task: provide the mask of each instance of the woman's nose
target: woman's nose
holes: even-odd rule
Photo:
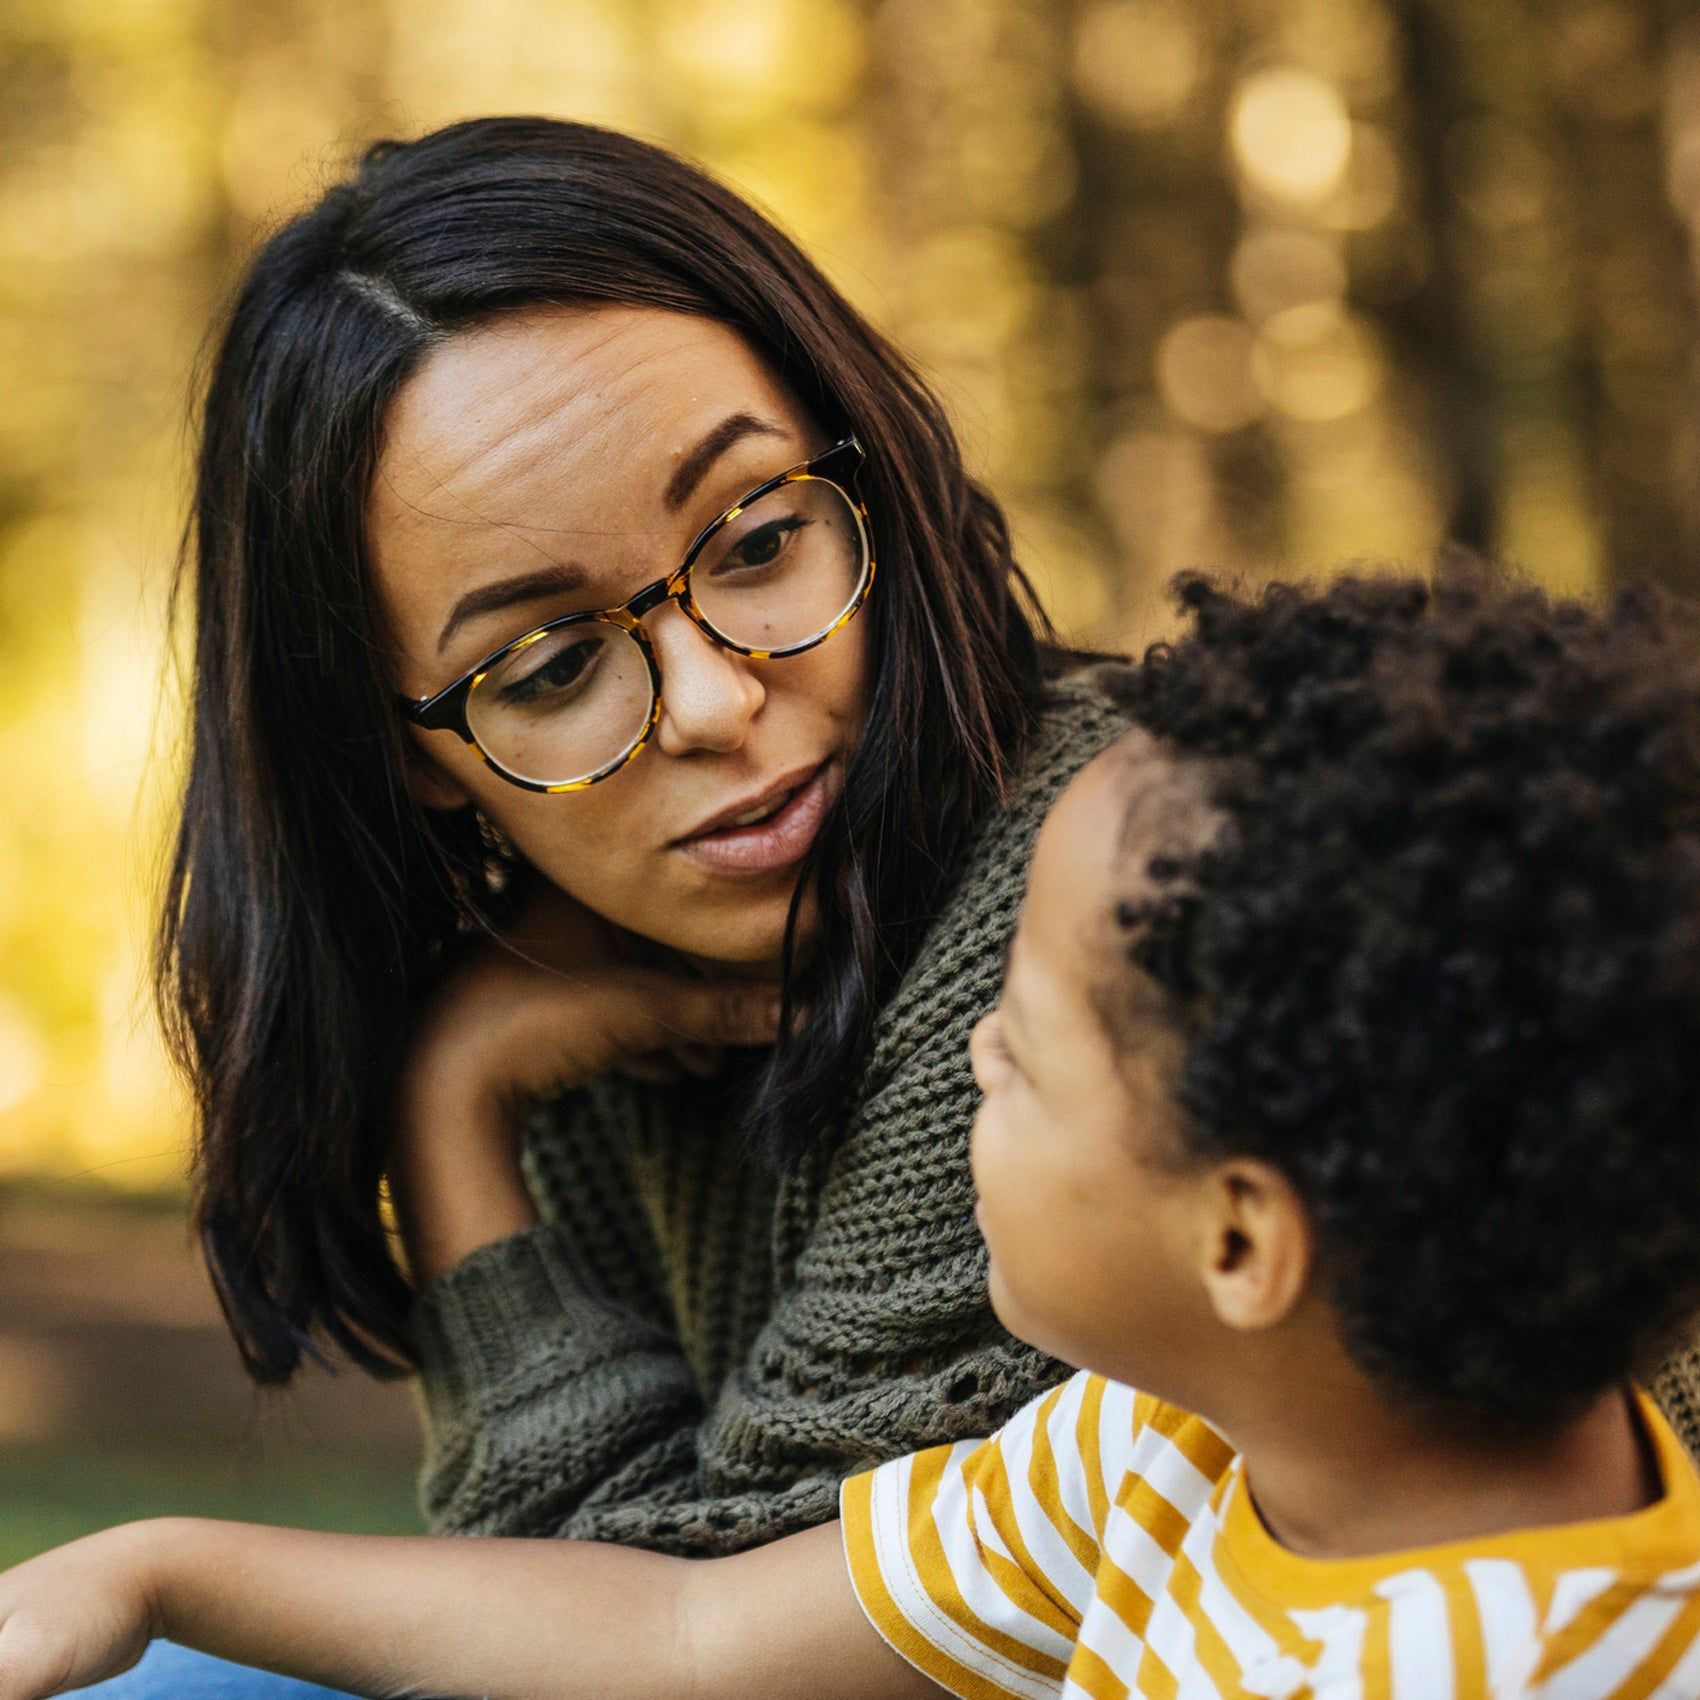
[[[747,659],[713,642],[676,606],[668,604],[646,622],[662,675],[662,711],[655,738],[662,749],[674,756],[701,750],[728,751],[741,747],[749,725],[765,700],[765,689]]]

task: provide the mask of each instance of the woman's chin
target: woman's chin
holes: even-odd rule
[[[750,975],[777,976],[782,963],[791,904],[791,892],[783,892],[770,901],[749,906],[740,913],[727,917],[724,924],[703,928],[687,952],[701,961],[717,963]],[[806,959],[819,927],[818,905],[811,896],[803,901],[797,919],[796,950],[798,962]]]
[[[743,918],[739,924],[723,927],[697,926],[660,937],[650,934],[655,942],[691,961],[706,974],[728,974],[748,979],[777,978],[783,959],[788,903],[778,907],[777,914],[753,914]]]

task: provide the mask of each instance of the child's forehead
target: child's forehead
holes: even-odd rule
[[[1170,748],[1142,729],[1134,729],[1089,762],[1066,787],[1041,829],[1029,883],[1030,894],[1071,896],[1083,901],[1124,897],[1129,876],[1144,877],[1144,861],[1158,852],[1182,853],[1197,847],[1208,836],[1211,814],[1199,764],[1179,759]]]
[[[1116,904],[1127,896],[1129,880],[1157,848],[1155,837],[1174,797],[1180,768],[1147,733],[1122,739],[1087,764],[1065,789],[1041,828],[1031,868],[1020,928],[1026,947],[1077,951],[1082,930],[1093,936],[1101,933]]]
[[[1122,953],[1126,941],[1114,918],[1117,906],[1156,894],[1147,866],[1155,855],[1187,855],[1207,839],[1215,822],[1200,766],[1180,759],[1149,733],[1136,729],[1088,763],[1067,786],[1044,823],[1034,855],[1012,967],[1025,955],[1028,968],[1056,980],[1089,980],[1098,972],[1100,952]]]

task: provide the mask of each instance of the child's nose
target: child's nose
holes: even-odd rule
[[[667,605],[646,622],[662,675],[662,711],[656,735],[659,746],[673,756],[700,750],[728,751],[740,748],[751,722],[765,701],[765,689],[748,660],[710,640],[677,606]]]

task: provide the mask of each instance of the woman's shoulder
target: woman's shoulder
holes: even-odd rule
[[[1072,777],[1132,726],[1129,685],[1134,671],[1124,660],[1095,659],[1077,662],[1047,679],[1042,689],[1037,721],[1015,766],[1008,795],[1002,807],[992,810],[981,824],[960,879],[953,891],[951,906],[976,907],[975,890],[1024,886],[1027,862],[1040,825]]]
[[[1135,676],[1134,664],[1117,657],[1087,657],[1070,659],[1046,679],[1040,695],[1038,724],[1017,767],[1017,787],[1013,801],[1061,789],[1070,777],[1132,724],[1131,689]],[[1050,806],[1049,799],[1041,805],[1041,814]]]
[[[962,939],[986,927],[1000,935],[996,947],[1000,952],[1025,886],[1027,868],[1040,825],[1072,777],[1133,725],[1128,686],[1133,671],[1124,661],[1106,660],[1080,663],[1046,680],[1040,700],[1038,720],[1016,765],[1005,804],[988,812],[932,932]]]
[[[969,1091],[965,1034],[996,998],[1009,939],[1014,930],[1035,840],[1046,814],[1074,775],[1132,725],[1126,687],[1131,671],[1125,662],[1092,662],[1076,666],[1046,681],[1037,722],[1018,764],[1004,806],[989,811],[905,975],[877,1020],[866,1083],[871,1088],[918,1064],[960,1077],[962,1089]]]

